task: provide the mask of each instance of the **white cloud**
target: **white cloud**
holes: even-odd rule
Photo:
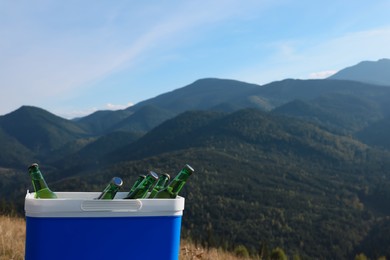
[[[314,72],[309,74],[309,78],[316,79],[323,79],[329,77],[337,72],[336,70],[328,70],[326,71]]]
[[[92,108],[78,109],[72,109],[66,110],[66,112],[57,110],[53,111],[50,111],[50,112],[63,118],[70,119],[78,118],[86,116],[91,114],[99,110],[97,107],[90,107]]]
[[[130,102],[124,105],[118,104],[107,103],[105,107],[105,108],[109,110],[118,110],[127,108],[134,105],[134,104]]]
[[[67,107],[58,108],[50,112],[64,118],[70,119],[82,117],[89,115],[97,111],[108,110],[118,110],[125,109],[129,107],[135,105],[131,102],[126,103],[128,104],[119,104],[105,103],[107,104],[101,106],[89,107],[81,109],[74,109]]]

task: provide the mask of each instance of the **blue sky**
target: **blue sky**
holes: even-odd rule
[[[89,114],[96,110],[121,109],[141,101],[187,85],[201,78],[213,77],[239,80],[260,85],[287,78],[323,78],[339,70],[365,60],[376,60],[390,57],[390,0],[331,0],[327,1],[305,0],[256,0],[160,1],[116,1],[82,0],[52,1],[46,0],[24,1],[0,0],[0,86],[1,90],[0,115],[4,115],[24,105],[38,106],[62,117],[71,118]]]

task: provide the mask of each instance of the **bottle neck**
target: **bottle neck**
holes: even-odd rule
[[[141,190],[149,189],[149,187],[155,183],[156,180],[157,179],[151,176],[149,174],[141,183],[139,186]]]
[[[137,188],[129,194],[128,195],[125,199],[133,199],[145,197],[149,189],[156,181],[158,177],[155,173],[145,176],[147,177],[139,184]]]
[[[192,172],[184,170],[182,170],[171,182],[168,186],[168,190],[169,188],[173,194],[177,195],[180,191],[186,182],[186,181],[192,173]]]
[[[121,187],[123,183],[121,179],[117,177],[114,177],[111,181],[106,187],[97,199],[114,199],[115,196],[118,191]]]
[[[161,176],[158,180],[156,184],[156,188],[160,189],[164,187],[165,186],[167,181],[168,181],[168,178],[165,176]]]
[[[35,191],[38,191],[43,189],[48,188],[47,184],[44,179],[40,171],[39,170],[35,170],[35,171],[30,172],[30,174]]]
[[[42,180],[43,178],[43,176],[39,170],[34,170],[36,171],[32,171],[31,170],[30,175],[33,181],[34,180]]]
[[[138,186],[146,177],[145,175],[140,175],[134,184],[131,188],[128,194],[131,194]]]

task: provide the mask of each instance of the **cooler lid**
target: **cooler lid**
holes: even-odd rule
[[[165,216],[181,216],[184,209],[184,204],[185,200],[182,196],[175,199],[123,199],[127,194],[127,192],[118,192],[114,200],[95,200],[101,194],[98,192],[56,192],[58,199],[34,199],[35,193],[27,193],[25,199],[25,215],[31,217],[110,217]]]

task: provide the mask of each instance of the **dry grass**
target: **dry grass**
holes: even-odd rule
[[[241,259],[239,260],[244,260],[247,258],[239,258],[234,255],[234,254],[226,252],[220,249],[217,249],[213,248],[209,250],[206,250],[203,248],[196,247],[193,243],[189,243],[189,242],[185,240],[181,240],[181,250],[179,259],[182,260],[196,260],[200,259],[205,260],[234,260]]]
[[[24,259],[25,233],[25,223],[24,219],[20,218],[16,218],[5,216],[0,216],[0,260],[20,260]]]
[[[24,260],[25,242],[25,222],[23,218],[17,218],[5,216],[0,216],[0,260]],[[205,260],[232,260],[239,259],[243,260],[243,258],[236,258],[233,254],[225,252],[219,249],[214,249],[206,250],[203,248],[196,247],[194,244],[189,242],[185,240],[181,240],[181,244],[179,260],[196,260],[200,259]]]

